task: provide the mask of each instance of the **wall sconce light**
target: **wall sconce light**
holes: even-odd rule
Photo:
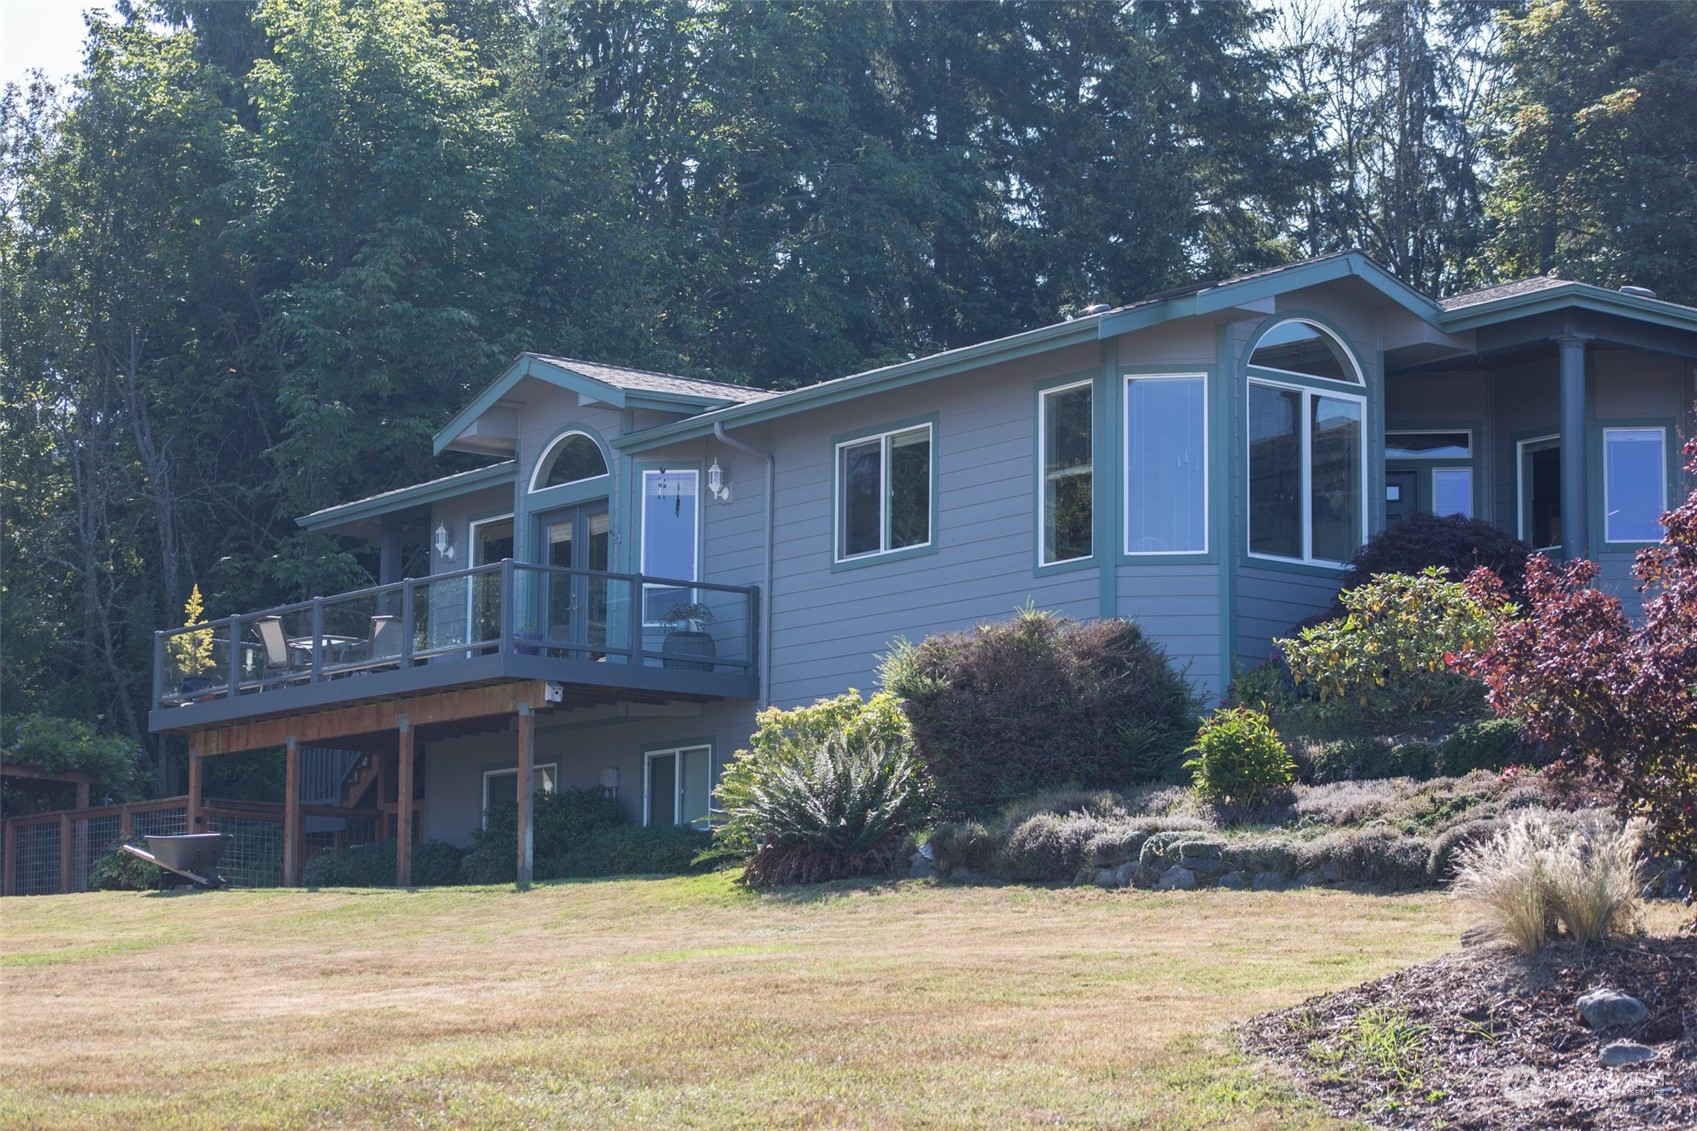
[[[728,503],[731,499],[731,490],[724,482],[724,475],[716,456],[707,472],[707,481],[710,492],[715,499],[722,503]]]
[[[453,560],[455,556],[455,550],[451,540],[451,536],[445,525],[439,524],[434,534],[434,546],[439,556],[445,560]]]

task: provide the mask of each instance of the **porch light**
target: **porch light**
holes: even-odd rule
[[[724,484],[724,475],[716,456],[707,472],[707,481],[710,492],[715,499],[722,503],[728,503],[731,498],[730,488]]]
[[[434,534],[434,546],[439,556],[445,560],[452,560],[455,556],[455,550],[451,541],[451,536],[445,525],[439,524]]]

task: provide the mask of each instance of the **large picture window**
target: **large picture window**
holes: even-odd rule
[[[1206,378],[1201,374],[1128,377],[1126,390],[1126,549],[1128,553],[1198,553],[1207,551]]]
[[[837,560],[845,560],[930,545],[932,534],[932,430],[929,424],[841,443],[837,447]]]
[[[1044,391],[1041,396],[1040,464],[1042,471],[1042,564],[1050,564],[1087,558],[1092,555],[1093,523],[1093,393],[1090,381]]]
[[[1249,535],[1251,554],[1325,564],[1345,563],[1362,544],[1365,526],[1365,397],[1323,388],[1329,382],[1361,386],[1360,372],[1348,350],[1332,334],[1309,322],[1282,323],[1265,333],[1251,352],[1248,413]],[[1312,384],[1278,383],[1258,378],[1263,369],[1268,375],[1315,379]]]
[[[486,771],[483,776],[483,822],[486,828],[489,813],[498,807],[517,804],[517,767],[511,769]],[[555,793],[557,786],[557,763],[533,766],[533,793]]]
[[[1663,428],[1604,428],[1605,498],[1605,540],[1611,542],[1655,542],[1663,538],[1664,530],[1659,518],[1667,510],[1666,435]]]

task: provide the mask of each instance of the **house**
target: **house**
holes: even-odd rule
[[[778,394],[538,354],[523,354],[436,435],[436,450],[488,455],[488,466],[306,515],[304,528],[381,542],[379,586],[158,635],[152,729],[189,736],[192,813],[203,758],[281,745],[290,771],[284,876],[297,879],[313,821],[334,824],[333,809],[302,810],[314,752],[362,752],[343,802],[377,812],[382,833],[467,842],[489,805],[518,800],[525,828],[530,788],[605,788],[644,824],[694,821],[708,812],[710,789],[765,704],[789,706],[869,684],[889,642],[1006,617],[1026,602],[1078,618],[1133,617],[1210,697],[1269,654],[1270,640],[1332,601],[1341,565],[1370,534],[1414,511],[1477,515],[1564,555],[1599,559],[1608,583],[1625,583],[1635,549],[1660,537],[1659,515],[1687,489],[1678,449],[1692,432],[1697,308],[1546,277],[1437,300],[1405,286],[1355,251],[1160,294],[1012,336]],[[185,670],[187,632],[212,633],[211,659]]]

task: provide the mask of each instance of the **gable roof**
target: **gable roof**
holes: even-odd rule
[[[1554,311],[1575,309],[1622,316],[1638,322],[1684,331],[1697,331],[1697,308],[1656,298],[1548,276],[1542,276],[1481,288],[1441,300],[1442,312],[1437,321],[1446,332],[1456,332]]]
[[[644,408],[686,414],[764,399],[773,395],[766,391],[738,385],[679,376],[657,372],[527,352],[519,355],[510,366],[435,434],[434,451],[438,454],[457,443],[467,450],[489,453],[503,450],[516,435],[505,420],[487,419],[528,380],[572,391],[585,399],[620,409]]]

